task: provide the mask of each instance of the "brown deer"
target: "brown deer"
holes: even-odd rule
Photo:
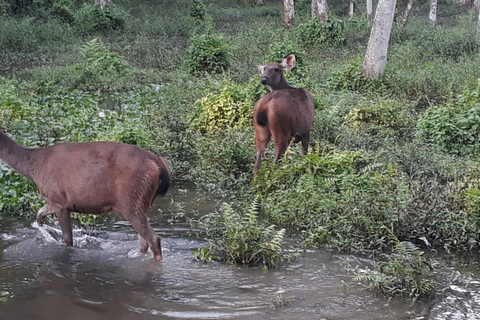
[[[49,214],[55,214],[58,218],[65,243],[69,246],[73,246],[73,239],[70,213],[104,213],[117,212],[122,214],[139,234],[140,251],[144,253],[151,247],[155,260],[162,260],[161,238],[153,230],[148,221],[147,213],[157,195],[163,195],[167,192],[170,182],[167,163],[164,159],[137,146],[112,142],[62,143],[42,148],[26,148],[18,144],[4,133],[0,128],[0,157],[18,173],[34,181],[46,203],[37,213],[37,222],[41,225],[42,218]]]
[[[293,69],[296,63],[295,56],[292,54],[286,57],[282,63],[269,63],[266,65],[259,65],[258,68],[261,74],[261,84],[271,87],[271,92],[262,97],[255,105],[253,118],[255,131],[256,159],[254,170],[254,175],[257,175],[261,167],[266,148],[272,135],[276,145],[276,154],[275,161],[279,160],[286,150],[290,141],[294,138],[296,143],[301,141],[303,154],[307,154],[309,143],[310,131],[313,124],[315,115],[313,98],[307,90],[302,88],[295,88],[289,85],[284,76],[283,71]]]

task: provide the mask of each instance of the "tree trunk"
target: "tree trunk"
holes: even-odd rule
[[[354,13],[354,4],[352,0],[350,0],[349,7],[349,17],[353,17]]]
[[[294,21],[294,0],[284,0],[284,6],[285,24],[285,28],[290,28]]]
[[[327,2],[327,0],[312,0],[312,18],[319,18],[322,23],[324,23],[329,20],[328,19],[329,10]]]
[[[429,16],[429,23],[433,26],[437,25],[436,24],[436,18],[437,4],[437,0],[431,0]]]
[[[405,27],[407,25],[408,21],[410,15],[414,0],[409,0],[407,7],[405,10],[403,17],[402,23],[402,27]]]
[[[396,4],[396,0],[379,0],[378,2],[374,20],[367,48],[364,62],[362,68],[363,73],[374,79],[380,79],[383,77],[387,61],[387,57],[389,40],[392,27]]]
[[[319,18],[323,24],[325,22],[328,20],[328,4],[327,6],[326,0],[312,0],[312,18]]]
[[[470,0],[460,0],[460,4],[465,5],[469,5],[473,2]]]
[[[473,5],[476,10],[480,10],[480,0],[474,0]]]
[[[371,25],[373,20],[373,11],[372,0],[366,0],[366,4],[367,18],[368,24]]]
[[[480,13],[479,11],[477,23],[476,38],[476,43],[479,44],[480,44]]]
[[[259,5],[264,5],[264,4],[263,0],[256,0],[256,3],[254,4]]]

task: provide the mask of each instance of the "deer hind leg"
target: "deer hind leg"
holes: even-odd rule
[[[73,237],[72,230],[71,217],[70,212],[64,209],[59,209],[55,211],[55,213],[59,221],[63,236],[63,238],[67,246],[73,246]]]
[[[308,152],[310,136],[310,135],[309,131],[308,133],[302,135],[303,139],[301,140],[302,142],[302,151],[303,155],[306,155]]]
[[[276,153],[275,162],[278,162],[285,152],[287,150],[289,141],[287,138],[283,137],[282,137],[275,140],[276,148]]]
[[[134,210],[124,216],[132,225],[139,235],[140,251],[144,253],[148,250],[149,246],[152,250],[154,255],[154,259],[158,261],[162,260],[161,237],[154,232],[145,215],[146,210]]]
[[[266,148],[271,138],[271,134],[269,130],[267,128],[263,127],[260,127],[256,128],[256,134],[255,141],[257,153],[256,151],[256,158],[254,170],[254,175],[256,176],[261,168],[262,164],[262,161],[264,157]]]

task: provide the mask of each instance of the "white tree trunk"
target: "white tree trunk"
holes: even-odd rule
[[[436,20],[437,4],[437,0],[431,0],[429,15],[429,23],[433,26],[437,25],[436,24]]]
[[[372,0],[366,0],[366,4],[367,18],[368,24],[371,25],[373,20],[373,9]]]
[[[407,25],[408,21],[410,15],[414,0],[409,0],[407,7],[405,10],[403,17],[402,23],[402,27],[405,27]]]
[[[315,18],[319,18],[322,23],[324,23],[328,21],[329,11],[327,0],[312,0],[312,17]]]
[[[379,0],[378,2],[374,20],[367,48],[364,62],[362,68],[362,72],[374,79],[379,79],[383,77],[387,61],[388,45],[393,22],[396,4],[396,0]]]
[[[324,23],[329,20],[328,19],[329,10],[327,2],[327,0],[312,0],[312,18],[319,18],[323,24]]]
[[[473,2],[474,7],[476,10],[480,10],[480,0],[474,0],[474,4]]]
[[[256,3],[254,4],[259,5],[264,5],[264,4],[263,0],[256,0]]]
[[[350,0],[349,7],[349,17],[353,17],[354,11],[354,4],[352,0]]]
[[[291,28],[289,27],[293,24],[294,18],[294,0],[284,0],[284,15],[285,28]]]
[[[476,43],[479,44],[480,44],[480,11],[479,13],[477,22],[476,39]]]

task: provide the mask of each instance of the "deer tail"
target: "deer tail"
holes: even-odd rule
[[[257,113],[257,115],[256,120],[258,125],[265,127],[267,125],[268,121],[267,113],[266,110],[262,110]]]
[[[160,169],[159,178],[159,184],[156,193],[157,196],[160,195],[162,196],[165,195],[169,188],[170,184],[170,176],[168,170],[168,165],[164,159],[160,157],[160,161],[159,165]]]

